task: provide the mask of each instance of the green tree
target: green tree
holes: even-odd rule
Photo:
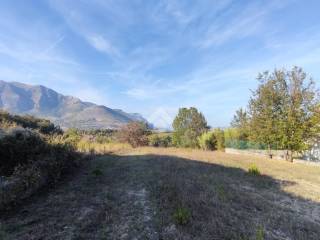
[[[319,101],[318,94],[312,79],[308,79],[306,74],[301,68],[295,67],[291,71],[281,70],[276,70],[272,73],[268,72],[259,75],[258,79],[260,83],[256,91],[253,92],[253,95],[249,103],[250,121],[250,138],[255,141],[266,144],[269,149],[274,148],[287,150],[286,158],[292,162],[294,153],[304,151],[310,147],[313,139],[319,132],[319,126],[320,122],[319,113]]]
[[[173,143],[178,146],[187,147],[197,147],[197,139],[200,135],[208,130],[208,126],[205,118],[202,113],[192,106],[191,108],[180,108],[178,114],[175,118],[173,122],[173,127],[174,131],[173,136]]]
[[[249,101],[250,123],[250,141],[256,142],[267,145],[268,149],[270,150],[273,148],[279,148],[279,142],[282,136],[279,128],[279,124],[283,114],[284,101],[283,90],[283,76],[277,72],[271,74],[268,72],[264,72],[258,76],[259,85],[256,91],[253,91],[253,95]]]
[[[238,129],[239,135],[238,137],[240,141],[247,141],[249,136],[249,119],[247,111],[246,111],[242,108],[238,109],[235,114],[231,123],[231,126],[234,128]]]

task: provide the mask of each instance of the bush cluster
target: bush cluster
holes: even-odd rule
[[[224,131],[220,129],[215,129],[212,131],[206,132],[199,136],[198,139],[198,147],[204,150],[222,150],[225,148],[225,144]]]
[[[3,111],[0,111],[0,128],[16,127],[19,126],[23,128],[27,128],[29,129],[36,130],[41,133],[44,134],[62,134],[62,131],[59,126],[56,126],[48,120],[44,119],[36,118],[32,116],[26,115],[27,116],[12,115],[7,112]]]
[[[146,123],[140,122],[131,122],[121,128],[118,133],[118,139],[119,141],[124,143],[128,143],[133,147],[145,146],[148,145],[148,136],[151,133]]]
[[[42,128],[29,129],[19,127],[14,129],[13,125],[7,125],[7,129],[2,129],[0,136],[0,176],[2,180],[0,182],[0,210],[4,208],[9,204],[18,202],[28,197],[44,186],[53,184],[60,179],[63,174],[69,172],[81,163],[81,156],[75,150],[73,145],[62,141],[62,135],[56,135],[57,131],[50,131],[50,134],[45,134]],[[43,122],[40,120],[33,121],[25,125],[31,126],[35,122]],[[53,129],[59,129],[54,126]],[[26,118],[22,118],[26,121]]]
[[[39,135],[29,130],[19,129],[14,129],[9,133],[4,135],[0,140],[0,175],[6,176],[10,176],[13,172],[16,167],[28,165],[37,160],[37,158],[41,158],[43,154],[46,154],[48,150],[48,146]]]
[[[213,132],[205,132],[199,137],[198,138],[198,143],[200,148],[204,150],[216,150],[217,144],[217,140]]]
[[[170,134],[152,134],[149,139],[149,145],[155,147],[169,147],[173,146],[172,142],[172,138]]]

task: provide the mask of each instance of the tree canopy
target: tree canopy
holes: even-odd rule
[[[247,113],[242,110],[238,111],[232,123],[234,127],[246,130],[250,140],[262,144],[266,144],[269,148],[287,150],[287,158],[291,161],[293,152],[302,152],[310,147],[313,139],[319,134],[319,126],[320,122],[319,111],[319,96],[313,80],[307,77],[307,74],[300,68],[294,67],[288,71],[284,69],[261,73],[258,77],[259,84],[257,89],[252,92],[252,96],[249,102]]]
[[[208,130],[207,122],[203,114],[193,107],[188,108],[180,108],[178,113],[173,122],[173,127],[174,131],[173,136],[173,140],[175,145],[185,147],[197,147],[197,138],[203,133]]]

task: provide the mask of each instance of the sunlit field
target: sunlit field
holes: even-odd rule
[[[57,239],[69,236],[73,239],[130,239],[134,237],[151,239],[318,239],[320,215],[320,167],[263,158],[227,154],[223,152],[170,148],[156,148],[150,147],[128,148],[110,145],[106,154],[101,153],[88,162],[79,173],[67,179],[55,189],[41,196],[35,197],[14,212],[4,214],[1,218],[3,231],[9,239],[24,239],[35,238]]]

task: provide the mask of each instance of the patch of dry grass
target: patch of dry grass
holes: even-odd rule
[[[239,168],[247,171],[254,164],[260,171],[262,175],[269,176],[277,180],[281,183],[281,189],[284,191],[313,201],[320,202],[320,166],[311,165],[299,162],[300,163],[292,163],[285,161],[253,156],[229,154],[218,151],[205,151],[193,149],[165,148],[159,148],[145,147],[136,149],[131,153],[142,155],[146,154],[165,155],[181,157],[191,160],[221,165],[227,167]]]
[[[144,147],[146,148],[121,148],[119,152],[98,157],[89,163],[87,167],[73,179],[42,198],[35,199],[15,213],[0,216],[0,222],[3,226],[9,239],[21,240],[30,239],[160,239],[166,240],[173,239],[189,240],[236,239],[246,240],[253,239],[279,239],[318,240],[320,235],[320,217],[319,184],[320,168],[308,165],[253,157],[226,154],[222,152],[209,152],[186,149]],[[248,170],[253,164],[259,169],[261,175],[248,174]]]
[[[132,148],[129,144],[123,143],[112,142],[108,143],[101,143],[84,141],[80,141],[77,145],[77,149],[81,152],[93,153],[98,154],[106,154],[115,152],[120,153],[124,151],[128,152],[127,151],[132,149]]]

